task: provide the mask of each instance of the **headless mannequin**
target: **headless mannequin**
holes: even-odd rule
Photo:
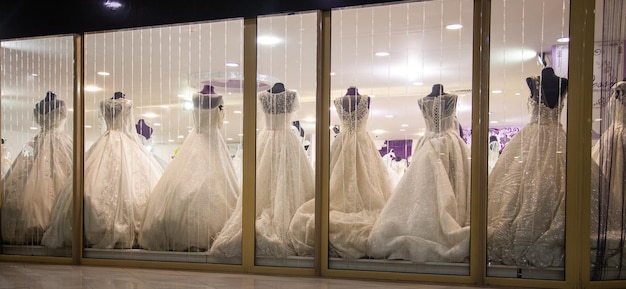
[[[113,97],[110,99],[116,99],[125,98],[125,94],[121,92],[115,92]]]
[[[342,97],[342,105],[343,109],[347,112],[351,112],[354,111],[362,96],[358,93],[358,89],[355,87],[349,87],[347,90],[346,94]],[[367,104],[369,109],[370,104],[369,99],[369,98],[368,97],[368,102]]]
[[[539,101],[547,106],[552,109],[556,107],[559,103],[562,95],[567,91],[568,85],[568,79],[558,77],[554,72],[553,68],[547,67],[542,70],[541,75],[540,81],[541,87],[535,87],[535,83],[532,77],[526,78],[527,84],[531,92],[531,98],[535,91],[539,91],[541,98]]]
[[[49,112],[62,106],[64,106],[64,102],[59,100],[55,100],[57,95],[53,92],[49,90],[46,94],[45,98],[39,102],[35,104],[35,109],[39,114],[43,115],[48,113]]]
[[[280,93],[285,91],[285,87],[283,83],[278,82],[274,84],[270,90],[267,91],[273,93],[275,94]]]
[[[431,93],[426,96],[429,97],[437,97],[442,95],[446,95],[447,93],[444,92],[444,88],[442,84],[434,84],[432,88],[432,89]]]
[[[203,89],[199,93],[198,91],[199,96],[193,98],[194,107],[205,109],[212,109],[219,106],[221,111],[221,102],[222,96],[215,93],[213,86],[209,85],[204,85]]]

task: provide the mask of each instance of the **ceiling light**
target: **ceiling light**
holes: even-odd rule
[[[239,110],[235,110],[235,111],[232,112],[236,114],[240,114],[243,112]]]
[[[158,107],[166,109],[170,107],[167,105],[161,105]]]
[[[593,120],[596,122],[598,122],[602,121],[602,118],[598,118]]]
[[[514,94],[516,95],[520,95],[520,93],[518,92],[516,93]]]
[[[39,74],[33,73],[29,74],[33,77],[37,77],[38,75]]]
[[[224,124],[228,124],[230,122],[226,120],[223,121]]]
[[[185,101],[183,105],[183,110],[189,111],[193,109],[193,102],[189,101]]]
[[[102,89],[96,86],[88,85],[84,87],[84,90],[90,92],[92,92],[101,91]]]
[[[113,10],[117,9],[123,6],[122,5],[120,2],[116,1],[107,0],[104,4],[104,6]]]
[[[493,121],[490,121],[490,123],[495,124],[499,122],[495,120],[491,120]]]
[[[281,39],[277,37],[273,36],[259,36],[257,39],[258,44],[265,45],[273,45],[281,42]]]
[[[499,94],[503,92],[502,90],[493,90],[492,93],[497,94]]]
[[[99,71],[101,72],[97,72],[97,74],[102,76],[106,76],[110,75],[110,73],[103,71]]]
[[[413,82],[412,85],[419,86],[423,85],[423,82]]]
[[[378,56],[382,57],[387,56],[391,55],[390,54],[389,52],[376,52],[375,55]]]
[[[234,139],[232,138],[227,138],[227,141],[232,141]]]
[[[38,127],[32,126],[29,128],[32,130],[38,130]]]
[[[183,139],[184,137],[184,135],[178,135],[177,139],[178,138],[179,139]]]
[[[303,119],[303,121],[313,123],[317,120],[314,118],[311,117]]]
[[[149,112],[142,114],[143,117],[150,118],[154,118],[158,117],[158,115],[154,113],[150,112]]]
[[[332,76],[336,75],[336,73],[334,72],[330,72],[331,77]]]
[[[243,133],[239,133],[238,136],[241,137],[243,136]]]
[[[568,43],[569,41],[569,37],[563,37],[558,39],[557,38],[557,42],[562,43]]]
[[[446,29],[451,30],[457,30],[462,28],[464,26],[461,24],[451,24],[446,26]]]
[[[153,126],[161,126],[161,124],[159,123],[153,123]]]
[[[239,65],[238,63],[232,62],[227,62],[225,65],[229,67],[238,67]]]
[[[395,116],[391,114],[389,114],[384,116],[387,118],[392,118]]]
[[[90,125],[86,125],[83,127],[88,128],[92,128],[92,126]]]
[[[371,131],[375,134],[382,134],[386,132],[387,131],[385,131],[381,129],[379,129]]]
[[[406,124],[401,124],[401,127],[407,127],[410,125]]]
[[[173,139],[169,139],[168,142],[174,142],[174,140]]]

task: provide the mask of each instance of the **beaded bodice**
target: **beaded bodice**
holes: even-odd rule
[[[106,123],[108,130],[120,130],[126,132],[130,132],[133,124],[132,115],[133,102],[130,100],[122,98],[117,99],[107,99],[100,102],[100,107],[101,113]]]
[[[335,104],[337,114],[341,121],[342,125],[342,131],[349,131],[364,130],[366,127],[369,114],[369,96],[365,95],[361,95],[359,101],[355,105],[354,110],[349,107],[344,109],[342,97],[338,98],[334,100],[334,106]]]
[[[446,94],[436,97],[424,97],[418,100],[418,104],[425,120],[427,131],[437,133],[457,129],[455,120],[457,99],[457,95],[451,94]]]
[[[64,105],[57,108],[53,109],[46,113],[41,114],[36,108],[34,111],[34,117],[35,121],[40,127],[42,132],[58,128],[63,128],[65,124],[67,117],[67,109]]]
[[[535,83],[534,87],[535,87],[534,91],[531,91],[531,95],[529,99],[529,107],[531,112],[531,116],[530,123],[547,124],[555,124],[559,123],[562,111],[564,105],[565,93],[563,93],[560,97],[558,105],[554,108],[549,107],[541,101],[540,77],[532,77],[532,79]]]
[[[261,107],[265,115],[265,121],[266,125],[265,129],[276,130],[283,130],[281,129],[291,128],[291,122],[292,114],[299,109],[299,99],[295,91],[285,91],[278,93],[274,93],[263,91],[258,96]]]

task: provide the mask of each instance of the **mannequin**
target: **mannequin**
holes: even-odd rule
[[[347,89],[346,93],[342,98],[343,105],[344,110],[349,112],[353,111],[360,100],[361,96],[358,92],[357,88],[353,86],[352,86]],[[369,101],[369,97],[368,99],[368,109],[370,104]]]
[[[221,111],[222,96],[215,93],[213,86],[209,85],[204,85],[203,89],[198,92],[198,97],[194,97],[193,100],[194,107],[205,109],[211,109],[220,106]]]
[[[112,98],[112,99],[116,99],[125,98],[125,94],[121,92],[115,92],[113,97]]]
[[[535,87],[536,85],[533,78],[531,77],[526,78],[527,84],[531,92],[531,97],[537,94],[541,96],[540,101],[544,104],[552,109],[556,107],[559,103],[562,96],[567,90],[568,86],[568,79],[558,77],[550,66],[542,70],[540,80],[540,87]]]
[[[431,93],[426,96],[431,97],[435,97],[443,95],[444,95],[448,94],[444,92],[444,86],[441,84],[434,84],[432,88],[432,89]]]
[[[64,106],[64,101],[59,100],[55,100],[57,95],[53,92],[49,90],[46,94],[45,98],[39,102],[35,104],[35,109],[40,115],[46,114],[52,110],[56,109],[62,106]]]
[[[285,91],[285,87],[283,83],[278,82],[274,84],[270,90],[268,90],[268,92],[275,93],[280,93]]]
[[[153,128],[152,128],[146,124],[144,119],[139,119],[138,123],[135,126],[138,134],[139,134],[145,137],[146,140],[149,140],[153,132]]]

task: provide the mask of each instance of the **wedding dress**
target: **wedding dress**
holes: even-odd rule
[[[84,184],[84,224],[85,246],[96,248],[132,248],[136,246],[137,235],[142,226],[150,193],[163,172],[161,165],[143,145],[134,129],[134,123],[132,111],[133,101],[122,98],[104,100],[100,102],[100,110],[106,123],[107,129],[95,142],[86,154],[85,159]]]
[[[8,152],[5,144],[3,143],[0,148],[0,157],[2,158],[1,163],[2,176],[0,174],[0,178],[4,178],[10,169],[12,164],[12,162],[8,156]],[[4,143],[4,138],[3,141]]]
[[[292,129],[291,122],[292,116],[299,108],[299,101],[296,91],[285,91],[278,93],[264,92],[259,93],[259,101],[265,117],[265,126],[257,135],[256,212],[256,256],[262,256],[283,257],[296,255],[288,236],[288,229],[295,212],[304,202],[314,198],[314,172],[308,160],[299,134]],[[241,256],[242,218],[242,201],[240,195],[235,212],[225,226],[223,231],[219,234],[211,250],[210,254],[218,256]]]
[[[194,127],[169,165],[150,196],[145,219],[139,238],[139,246],[149,250],[168,251],[207,251],[232,213],[240,190],[228,149],[221,132],[224,116],[222,96],[196,93],[193,97],[197,106],[193,109]],[[217,102],[213,108],[203,106],[204,101],[214,97]]]
[[[489,143],[488,150],[488,171],[489,175],[492,172],[495,165],[499,157],[500,144],[499,141],[495,140]]]
[[[383,208],[392,190],[388,172],[376,147],[366,129],[367,119],[369,115],[369,96],[362,95],[356,105],[344,107],[342,98],[335,99],[334,103],[338,115],[342,123],[341,131],[336,137],[331,146],[329,192],[329,228],[330,256],[350,259],[366,257],[368,248],[368,237],[376,219]],[[290,225],[290,232],[292,243],[297,254],[303,256],[312,256],[314,251],[314,220],[315,204],[314,200],[310,200],[299,208]]]
[[[72,150],[73,146],[71,137],[64,132],[67,115],[67,107],[63,104],[46,112],[35,108],[34,113],[35,122],[40,126],[40,131],[24,148],[16,158],[10,170],[4,179],[4,186],[2,196],[1,225],[3,242],[13,244],[27,244],[38,245],[45,231],[49,226],[53,206],[58,196],[68,182],[72,182]],[[54,101],[54,97],[47,101],[38,103],[45,106]]]
[[[532,89],[529,105],[532,120],[512,138],[503,151],[489,176],[488,193],[488,261],[510,265],[544,267],[562,267],[564,262],[565,192],[565,156],[566,134],[560,122],[566,92],[562,92],[554,108],[549,107],[542,99],[543,89],[539,77],[531,77],[536,89]]]
[[[455,122],[457,95],[445,94],[435,97],[426,96],[418,101],[425,120],[427,131],[416,143],[411,162],[406,172],[397,185],[375,224],[369,238],[369,256],[375,258],[410,260],[414,262],[467,262],[469,255],[470,181],[470,151],[460,136]]]

